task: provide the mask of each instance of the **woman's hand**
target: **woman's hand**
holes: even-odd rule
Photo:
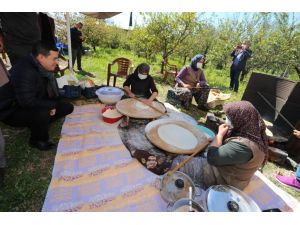
[[[187,84],[183,84],[184,89],[185,88],[187,88],[191,89],[192,88],[191,85]]]
[[[299,139],[300,139],[300,131],[298,130],[293,130],[293,134]]]
[[[152,100],[148,99],[141,99],[141,101],[147,105],[151,105],[152,104]]]
[[[128,92],[128,96],[132,98],[136,97],[135,96],[131,91],[129,94]]]
[[[227,124],[222,124],[221,126],[220,124],[218,131],[218,135],[223,138],[227,133],[229,129],[229,125]]]
[[[230,127],[226,124],[223,124],[219,126],[218,133],[213,140],[210,145],[210,146],[219,147],[222,145],[223,139],[227,132],[228,132],[229,128]]]
[[[56,113],[56,109],[52,109],[51,111],[50,109],[50,116],[54,116]]]

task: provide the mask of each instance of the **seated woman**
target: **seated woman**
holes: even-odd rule
[[[219,126],[219,131],[210,145],[207,149],[206,158],[202,157],[195,157],[182,168],[180,170],[190,176],[196,184],[198,184],[204,189],[205,189],[212,185],[225,184],[233,186],[242,190],[247,186],[255,172],[266,162],[268,154],[267,138],[265,134],[265,125],[259,113],[251,103],[246,101],[238,101],[240,102],[229,103],[224,106],[224,111],[227,118],[227,122]],[[173,162],[172,167],[174,167],[186,158],[183,156],[177,156]]]
[[[150,67],[147,63],[143,63],[139,65],[138,65],[133,74],[129,75],[125,82],[124,81],[123,87],[129,97],[137,97],[145,99],[141,101],[143,101],[147,104],[151,104],[153,100],[157,97],[158,93],[158,91],[154,82],[154,80],[150,74],[149,76]]]
[[[201,69],[201,65],[204,61],[204,55],[198,54],[192,58],[191,62],[189,66],[185,66],[178,74],[175,79],[176,81],[175,89],[175,93],[177,97],[185,108],[188,109],[191,104],[193,95],[198,105],[198,108],[205,110],[207,110],[207,104],[206,104],[208,97],[210,89],[208,87],[203,70]]]

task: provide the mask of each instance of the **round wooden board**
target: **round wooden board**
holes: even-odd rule
[[[139,108],[135,105],[138,104],[144,104],[132,98],[127,98],[129,99],[124,99],[116,103],[116,109],[122,114],[129,117],[141,119],[150,119],[157,118],[163,115],[159,112],[152,108],[148,106],[146,109]],[[152,102],[152,106],[163,112],[165,112],[166,109],[165,108],[161,103],[154,101]]]
[[[161,149],[166,151],[169,152],[179,154],[191,154],[200,149],[204,149],[208,144],[209,142],[206,136],[199,130],[193,126],[183,121],[175,120],[165,120],[164,122],[162,118],[161,123],[158,124],[156,120],[150,123],[149,124],[150,129],[146,129],[147,127],[145,129],[146,136],[152,144],[153,144]],[[163,140],[160,137],[158,133],[158,128],[163,125],[167,125],[165,124],[174,124],[179,126],[189,131],[195,136],[198,141],[198,143],[194,148],[190,149],[182,149],[167,143]],[[152,127],[151,126],[151,123],[155,123],[156,125]]]

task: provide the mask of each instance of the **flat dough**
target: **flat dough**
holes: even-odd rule
[[[103,114],[104,117],[109,118],[118,118],[122,116],[122,114],[121,114],[115,109],[107,109]]]
[[[175,147],[185,150],[189,150],[194,148],[197,146],[198,142],[197,138],[188,130],[182,127],[175,124],[168,124],[159,126],[157,131],[160,138],[166,143]]]
[[[135,103],[135,107],[138,109],[149,109],[150,107],[145,104],[141,102],[136,101],[138,102]]]

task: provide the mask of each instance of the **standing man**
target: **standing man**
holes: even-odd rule
[[[57,65],[58,54],[58,50],[54,45],[44,41],[40,41],[33,45],[31,54],[18,61],[18,62],[10,71],[11,76],[9,85],[5,85],[0,88],[0,120],[7,124],[12,126],[27,127],[30,129],[31,133],[29,144],[33,147],[43,150],[50,150],[55,146],[49,140],[49,136],[48,132],[50,123],[57,119],[69,114],[73,111],[73,105],[69,103],[63,102],[59,99],[57,84],[53,72]]]
[[[74,68],[74,65],[77,58],[77,68],[80,72],[82,70],[81,63],[82,47],[82,43],[84,39],[80,30],[82,29],[83,25],[80,21],[79,23],[75,24],[76,25],[72,28],[71,29],[71,37],[72,55],[72,64]]]
[[[230,90],[235,90],[233,91],[238,92],[239,84],[239,77],[241,72],[246,70],[245,69],[245,68],[247,60],[251,57],[252,51],[249,49],[250,43],[249,41],[244,41],[241,46],[239,45],[236,46],[236,47],[231,54],[231,55],[233,58],[230,70]]]

